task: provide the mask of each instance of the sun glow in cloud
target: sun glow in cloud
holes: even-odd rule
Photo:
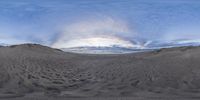
[[[141,46],[140,45],[136,45],[129,41],[121,39],[121,38],[108,36],[106,37],[95,37],[87,38],[79,39],[75,39],[59,45],[53,45],[58,48],[63,48],[63,47],[67,48],[76,47],[107,47],[116,46],[128,48],[141,48]]]
[[[66,27],[63,33],[57,39],[57,41],[52,44],[52,47],[57,48],[68,48],[72,47],[89,46],[111,46],[115,45],[123,47],[136,47],[133,43],[128,40],[125,39],[121,36],[126,36],[126,34],[135,33],[130,30],[128,26],[125,22],[123,22],[118,20],[114,20],[113,18],[108,17],[104,17],[97,20],[86,20],[79,22],[73,24]]]

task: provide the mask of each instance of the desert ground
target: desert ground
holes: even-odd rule
[[[65,52],[59,50],[36,44],[24,44],[20,45],[16,45],[3,47],[0,47],[0,99],[5,100],[194,100],[200,100],[200,47],[191,47],[193,46],[163,49],[147,52],[123,54],[80,54]]]

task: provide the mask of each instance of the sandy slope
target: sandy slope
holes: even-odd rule
[[[27,44],[0,48],[0,99],[8,99],[17,100],[31,98],[34,100],[48,98],[61,100],[67,98],[74,98],[79,99],[83,97],[98,98],[110,97],[114,98],[121,97],[129,97],[143,100],[148,99],[160,99],[167,100],[170,98],[177,98],[188,99],[186,98],[200,99],[200,47],[183,47],[179,48],[163,49],[156,51],[143,53],[131,54],[109,55],[92,55],[80,54],[66,53],[62,51],[39,45]]]

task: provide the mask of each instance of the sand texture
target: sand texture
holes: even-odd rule
[[[177,100],[183,100],[200,99],[200,47],[180,47],[141,53],[129,54],[100,55],[96,54],[81,54],[69,53],[43,46],[34,44],[24,44],[22,45],[18,45],[0,48],[0,99],[11,100],[67,100],[85,100]]]

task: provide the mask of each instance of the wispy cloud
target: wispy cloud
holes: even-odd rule
[[[50,45],[56,45],[54,44],[64,43],[71,40],[75,38],[81,38],[93,36],[104,35],[111,35],[126,39],[129,41],[139,40],[148,41],[158,40],[159,39],[163,41],[168,39],[177,38],[188,38],[192,39],[200,37],[199,32],[200,32],[198,27],[194,27],[200,25],[200,14],[197,12],[200,12],[200,1],[194,0],[170,0],[166,1],[162,0],[150,0],[146,1],[136,0],[81,0],[0,0],[0,34],[8,35],[12,37],[9,39],[18,40],[29,41],[34,43],[38,43]],[[1,38],[0,41],[4,41]]]
[[[118,20],[114,20],[116,19],[109,17],[105,17],[104,15],[104,17],[96,19],[89,19],[85,20],[66,26],[64,30],[59,36],[55,42],[55,43],[52,44],[53,47],[61,48],[65,48],[63,46],[69,47],[67,45],[68,41],[69,42],[75,39],[75,40],[80,39],[95,37],[108,36],[118,36],[122,37],[127,35],[125,34],[130,34],[134,35],[134,31],[131,29],[129,27],[125,22]],[[76,45],[75,43],[74,45]]]

